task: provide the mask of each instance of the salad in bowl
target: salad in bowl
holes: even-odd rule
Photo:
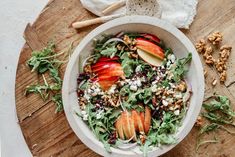
[[[204,82],[203,71],[200,59],[193,45],[187,37],[176,28],[166,22],[152,17],[140,16],[126,16],[106,23],[98,27],[88,34],[80,43],[71,57],[66,69],[63,83],[62,96],[66,117],[70,125],[75,133],[84,144],[97,153],[103,156],[111,156],[115,157],[124,156],[130,157],[143,156],[159,156],[170,150],[186,137],[192,128],[200,111],[204,93]]]
[[[165,46],[163,41],[153,34],[133,32],[121,32],[115,35],[109,35],[100,40],[95,40],[93,52],[90,56],[86,58],[83,64],[83,72],[78,75],[77,82],[77,86],[78,104],[81,110],[78,114],[90,128],[94,134],[104,145],[106,150],[110,152],[110,147],[116,147],[122,149],[129,149],[138,146],[143,152],[147,152],[152,146],[156,146],[172,144],[176,142],[174,135],[181,124],[182,120],[186,114],[192,92],[190,85],[185,79],[185,75],[187,72],[187,67],[192,58],[191,52],[183,58],[177,58],[171,49]]]

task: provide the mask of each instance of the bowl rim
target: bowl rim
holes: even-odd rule
[[[151,157],[152,155],[157,156],[164,154],[173,148],[178,144],[188,135],[194,124],[200,112],[203,100],[204,94],[204,85],[205,87],[204,80],[203,69],[201,61],[199,55],[198,55],[194,46],[188,38],[179,30],[174,26],[167,22],[153,17],[137,15],[132,15],[118,18],[101,25],[96,28],[86,35],[81,41],[75,50],[70,59],[65,72],[62,90],[62,97],[66,118],[69,124],[79,139],[88,147],[92,150],[101,155],[106,156],[116,156],[121,155],[116,151],[112,154],[106,152],[102,146],[102,149],[98,149],[100,146],[98,142],[97,144],[98,138],[97,141],[93,141],[87,137],[85,133],[80,133],[79,131],[80,129],[75,120],[71,112],[71,109],[69,103],[69,95],[68,93],[69,89],[70,75],[75,62],[76,62],[78,57],[80,53],[83,49],[93,38],[107,30],[120,25],[133,23],[140,24],[146,24],[158,27],[170,33],[183,43],[182,44],[193,54],[193,61],[197,64],[196,69],[198,76],[201,80],[200,85],[200,92],[197,96],[197,101],[198,105],[191,116],[190,115],[190,120],[187,125],[179,134],[177,138],[177,143],[175,144],[164,146],[163,149],[158,149],[158,151],[153,151],[149,152]],[[133,155],[134,154],[126,154],[123,156],[138,156],[137,154]],[[112,151],[117,149],[112,148],[111,147]],[[124,151],[127,152],[129,151]]]

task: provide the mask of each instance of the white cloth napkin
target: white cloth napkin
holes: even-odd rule
[[[196,11],[198,0],[158,0],[162,11],[161,19],[166,20],[174,25],[179,28],[184,28],[188,29],[190,25],[193,21],[196,14]],[[113,3],[121,0],[80,0],[82,4],[85,8],[98,16],[103,16],[102,11]],[[125,12],[125,7],[123,7],[113,12],[112,14],[116,14]]]

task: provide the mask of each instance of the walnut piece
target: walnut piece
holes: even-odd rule
[[[198,53],[204,53],[205,49],[206,43],[204,39],[200,39],[202,40],[199,40],[198,44],[197,42],[195,46]]]
[[[215,60],[212,55],[208,55],[205,59],[205,63],[209,65],[213,65],[215,62]]]
[[[213,45],[217,45],[222,41],[223,37],[221,33],[219,32],[215,32],[213,33],[208,36],[208,39]]]
[[[91,65],[90,64],[86,64],[88,65],[85,65],[84,70],[85,73],[92,73]]]
[[[223,72],[219,74],[221,84],[222,82],[223,84],[226,80],[227,76],[227,72],[224,70]]]
[[[133,41],[129,38],[130,37],[126,35],[125,34],[123,39],[127,44],[131,44],[132,42]]]
[[[227,61],[228,57],[229,58],[232,48],[231,46],[225,45],[220,48],[220,53],[219,53],[222,60]]]
[[[217,82],[217,79],[213,79],[212,84],[214,86],[216,86]]]
[[[203,124],[203,120],[201,116],[198,116],[197,120],[196,121],[195,126],[201,127]]]

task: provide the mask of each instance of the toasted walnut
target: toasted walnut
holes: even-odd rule
[[[205,54],[210,55],[212,54],[213,50],[211,46],[207,46],[205,50]]]
[[[201,127],[203,124],[203,120],[201,116],[198,116],[197,120],[196,121],[195,126]]]
[[[204,70],[204,77],[206,78],[208,74],[208,71],[206,70]]]
[[[178,90],[182,92],[184,92],[186,89],[186,83],[183,81],[179,82],[181,83],[175,88]]]
[[[217,79],[213,79],[212,84],[214,86],[216,86],[217,82]]]
[[[228,57],[229,58],[231,51],[232,47],[230,46],[225,45],[220,48],[220,53],[219,53],[222,60],[227,61]]]
[[[213,65],[215,62],[215,60],[212,55],[208,55],[205,59],[205,63],[209,65]]]
[[[146,140],[147,137],[146,136],[144,132],[140,132],[140,140],[142,144],[144,144]]]
[[[88,65],[85,65],[84,70],[85,73],[92,73],[91,65],[90,64],[86,64]]]
[[[221,33],[219,32],[215,32],[213,33],[208,36],[208,39],[213,45],[217,45],[222,41],[223,37]]]
[[[122,50],[123,46],[119,44],[118,43],[117,48],[118,50]]]
[[[131,52],[130,51],[129,56],[134,59],[138,59],[138,54],[133,52]]]
[[[204,53],[205,49],[205,47],[206,43],[204,39],[200,39],[202,40],[199,40],[198,44],[197,42],[195,46],[198,53]]]
[[[127,44],[131,44],[132,42],[133,41],[129,38],[130,37],[126,35],[125,34],[123,39]]]
[[[227,76],[227,72],[224,70],[221,74],[220,72],[219,78],[220,76],[220,82],[223,83],[226,81]]]
[[[224,71],[222,70],[226,70],[226,64],[224,60],[220,59],[219,59],[215,62],[215,66],[216,70],[220,73]]]

